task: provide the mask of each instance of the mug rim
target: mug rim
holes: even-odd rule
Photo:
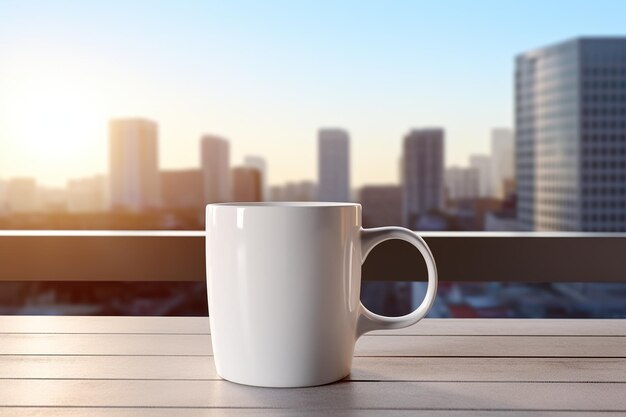
[[[313,201],[302,202],[296,201],[277,201],[273,202],[239,202],[217,203],[211,203],[206,206],[208,208],[230,207],[237,208],[251,208],[255,207],[262,208],[330,208],[353,207],[361,207],[361,204],[348,202],[335,202]]]

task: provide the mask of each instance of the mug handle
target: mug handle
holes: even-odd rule
[[[424,317],[431,307],[435,299],[437,287],[437,271],[435,261],[429,248],[422,238],[412,231],[408,229],[400,227],[382,227],[378,228],[361,229],[361,242],[362,264],[372,249],[377,245],[387,240],[398,239],[410,243],[418,249],[423,257],[427,266],[428,278],[428,287],[424,298],[419,307],[412,312],[406,315],[397,317],[389,317],[376,314],[368,310],[361,302],[360,305],[360,312],[357,325],[357,338],[366,333],[374,330],[395,329],[407,327],[414,324]]]

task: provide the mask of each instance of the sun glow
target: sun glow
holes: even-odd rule
[[[15,85],[12,94],[7,100],[8,116],[6,121],[11,143],[36,161],[44,159],[53,159],[59,162],[70,159],[78,158],[92,146],[104,127],[105,119],[85,89],[72,83],[71,80],[55,80],[29,79]]]

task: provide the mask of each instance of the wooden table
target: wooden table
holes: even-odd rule
[[[0,416],[189,416],[312,415],[331,412],[336,415],[397,416],[480,416],[484,415],[599,416],[625,415],[626,411],[626,320],[516,320],[508,319],[424,320],[412,328],[399,331],[366,335],[357,344],[352,374],[347,380],[321,387],[293,389],[266,389],[243,386],[220,380],[214,369],[207,318],[71,317],[0,317]]]

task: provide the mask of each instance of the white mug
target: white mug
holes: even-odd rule
[[[402,328],[412,325],[426,315],[436,296],[437,273],[434,259],[426,243],[414,232],[398,227],[363,229],[361,225],[361,205],[348,203],[291,203],[273,202],[209,204],[206,210],[206,255],[208,298],[212,345],[217,373],[226,380],[248,385],[272,387],[295,387],[321,385],[342,379],[350,373],[355,342],[363,334],[373,330]],[[422,304],[412,313],[399,317],[386,317],[370,312],[360,301],[361,267],[371,248],[388,239],[404,240],[414,245],[425,259],[428,273],[428,287]]]

